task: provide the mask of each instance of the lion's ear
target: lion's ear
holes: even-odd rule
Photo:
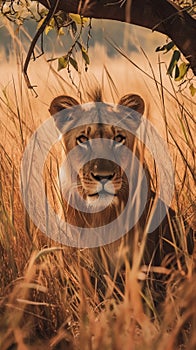
[[[79,105],[79,103],[74,98],[69,96],[62,95],[53,99],[50,105],[49,110],[50,113],[53,117],[57,128],[62,132],[64,126],[67,118],[66,119],[67,116],[63,113],[58,113],[65,109],[68,109],[77,105]]]
[[[53,116],[57,113],[64,109],[66,109],[74,106],[79,104],[74,98],[69,96],[62,95],[53,99],[50,105],[49,111],[52,116]]]
[[[141,115],[143,115],[145,107],[145,105],[144,101],[139,95],[135,94],[128,94],[124,96],[123,96],[118,103],[120,105],[122,105],[130,108],[134,110],[140,114]]]

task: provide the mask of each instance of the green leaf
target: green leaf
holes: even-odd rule
[[[176,63],[175,70],[175,79],[176,81],[180,73],[178,65]]]
[[[76,23],[80,25],[82,25],[88,22],[89,19],[87,17],[83,17],[78,14],[69,13],[70,18]]]
[[[82,24],[82,18],[79,14],[75,14],[69,13],[70,18],[76,23],[78,24]]]
[[[174,46],[175,44],[174,45],[173,41],[170,41],[169,43],[162,46],[157,47],[155,51],[157,52],[164,51],[166,52],[164,53],[166,53],[171,50]]]
[[[52,18],[47,26],[46,26],[45,30],[45,34],[48,35],[49,32],[55,28],[55,23],[54,18]]]
[[[45,29],[45,35],[49,35],[47,34],[54,28],[52,26],[48,25],[47,25]]]
[[[173,53],[169,66],[168,71],[167,69],[167,74],[169,74],[172,78],[172,74],[174,69],[175,68],[180,57],[180,52],[177,50],[176,49]]]
[[[78,71],[78,64],[76,60],[71,57],[69,57],[69,61],[71,65],[75,68],[76,71]]]
[[[59,71],[67,67],[69,60],[67,56],[63,56],[59,58],[58,59],[58,71]]]
[[[177,76],[175,74],[175,80],[178,81],[182,80],[186,74],[190,66],[191,65],[184,62],[182,62],[178,68],[179,72]]]
[[[89,65],[90,64],[90,60],[86,49],[83,47],[81,48],[82,54],[82,56],[85,62],[85,63]]]
[[[88,54],[88,53],[85,47],[83,46],[82,45],[78,40],[77,43],[81,50],[83,59],[85,60],[85,63],[89,65],[90,64],[90,60]]]
[[[189,87],[192,97],[193,96],[196,94],[196,89],[193,84],[193,82]]]
[[[58,35],[64,35],[65,33],[64,34],[64,30],[61,26],[61,28],[59,28],[58,33]]]

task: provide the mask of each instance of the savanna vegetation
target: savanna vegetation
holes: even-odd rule
[[[44,35],[47,35],[51,30],[56,29],[59,35],[64,35],[64,30],[70,32],[72,38],[72,42],[69,48],[62,56],[58,58],[58,65],[59,69],[68,68],[71,66],[78,70],[77,60],[75,58],[75,51],[80,50],[85,63],[86,70],[90,62],[88,55],[89,42],[91,35],[91,20],[89,20],[87,37],[84,43],[82,36],[84,24],[88,18],[109,19],[129,23],[156,31],[165,35],[168,39],[165,45],[161,45],[157,47],[157,51],[163,51],[166,53],[172,49],[170,64],[168,68],[168,73],[182,84],[188,83],[192,95],[194,95],[196,90],[191,73],[196,74],[196,61],[195,57],[196,45],[195,32],[196,28],[195,15],[195,1],[175,0],[172,1],[168,0],[149,1],[123,0],[118,1],[108,0],[100,0],[82,1],[78,0],[70,1],[48,1],[42,0],[34,2],[34,1],[13,0],[9,1],[1,1],[1,15],[16,25],[16,31],[23,27],[26,21],[30,20],[38,24],[26,56],[23,66],[23,72],[28,88],[34,89],[34,85],[31,82],[28,73],[28,69],[31,58],[36,59],[35,46],[40,38],[40,53],[38,57],[44,53]]]
[[[34,225],[26,212],[21,199],[20,182],[20,166],[23,153],[31,135],[41,123],[49,117],[48,108],[51,101],[55,96],[65,93],[85,98],[85,91],[99,84],[107,102],[117,102],[121,90],[133,89],[145,97],[148,115],[166,141],[173,161],[175,177],[175,191],[172,203],[179,225],[179,236],[185,237],[184,217],[189,225],[195,229],[195,112],[194,89],[191,72],[186,70],[174,83],[170,74],[166,75],[170,65],[166,69],[159,56],[158,68],[154,69],[149,58],[143,53],[147,68],[143,69],[139,62],[133,59],[114,43],[110,43],[119,54],[119,61],[114,63],[110,59],[102,71],[102,78],[97,80],[91,72],[89,63],[92,59],[90,53],[76,35],[77,26],[81,26],[81,19],[72,17],[73,50],[77,38],[82,60],[68,51],[68,57],[64,54],[49,62],[44,59],[34,66],[30,65],[29,73],[38,86],[35,90],[39,97],[35,98],[23,79],[22,70],[25,47],[17,40],[13,31],[15,58],[14,53],[7,67],[13,64],[13,74],[8,85],[4,83],[2,69],[2,81],[0,85],[0,135],[0,324],[0,346],[1,350],[78,349],[121,349],[194,350],[196,345],[196,316],[195,311],[196,303],[195,254],[189,256],[185,243],[181,252],[184,258],[184,267],[179,260],[177,266],[171,269],[157,267],[157,273],[165,277],[164,287],[166,291],[165,300],[157,307],[153,301],[154,291],[149,287],[143,288],[149,276],[149,270],[143,270],[139,267],[129,265],[124,251],[119,252],[119,258],[125,262],[125,274],[123,291],[115,285],[109,275],[101,276],[105,289],[101,296],[97,285],[91,281],[92,274],[90,257],[79,250],[68,248],[48,238]],[[54,183],[59,164],[57,148],[47,160],[46,169],[46,191],[54,201],[55,188]],[[152,161],[150,165],[153,174],[152,185],[156,187],[156,175]],[[89,69],[78,77],[74,72],[81,71],[81,67]],[[169,73],[173,73],[179,62],[173,62]],[[94,270],[94,280],[100,278]],[[176,47],[171,46],[172,58]],[[56,60],[60,73],[56,71]],[[125,65],[125,71],[120,69]],[[153,110],[156,117],[153,120]],[[91,24],[87,29],[88,34]],[[72,2],[66,2],[72,6]]]

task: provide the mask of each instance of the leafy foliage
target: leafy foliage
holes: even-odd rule
[[[165,53],[169,51],[173,48],[175,44],[174,45],[173,41],[170,41],[170,42],[162,46],[157,47],[155,51],[157,52],[161,51],[165,51]]]
[[[68,33],[72,39],[72,43],[71,46],[65,54],[60,57],[50,59],[50,61],[57,60],[58,63],[57,70],[67,69],[71,77],[71,66],[77,71],[79,71],[78,63],[75,55],[78,49],[85,64],[85,70],[87,70],[90,63],[88,52],[89,42],[91,35],[91,20],[76,14],[67,14],[63,11],[53,12],[47,23],[45,23],[48,17],[49,11],[42,6],[38,1],[24,0],[0,0],[0,16],[5,16],[8,20],[14,22],[19,27],[23,25],[25,21],[30,20],[37,22],[37,33],[40,29],[41,34],[35,35],[35,39],[34,43],[30,48],[30,55],[27,53],[26,66],[24,70],[30,88],[33,88],[30,83],[26,72],[31,56],[35,59],[34,48],[39,36],[41,36],[41,46],[42,54],[44,53],[43,40],[43,35],[47,35],[52,31],[56,31],[58,36],[63,35]],[[196,89],[194,86],[193,77],[190,77],[190,64],[183,58],[181,53],[177,47],[176,49],[174,42],[170,41],[162,46],[157,47],[156,51],[166,53],[172,51],[172,55],[167,72],[175,81],[180,83],[180,89],[188,85],[192,96],[194,96]],[[195,17],[196,13],[196,9],[195,0],[171,0],[175,3],[192,16]],[[82,37],[83,29],[87,26],[88,28],[88,33],[86,42],[84,44]]]
[[[178,69],[178,65],[177,65],[180,58],[180,54],[179,50],[174,50],[169,66],[168,70],[167,71],[168,74],[172,77],[173,72],[174,68],[177,68],[175,71],[175,78],[179,77],[178,76],[179,69]]]
[[[34,20],[37,24],[37,32],[34,38],[34,45],[28,50],[31,50],[30,55],[27,53],[26,64],[26,70],[27,70],[31,55],[36,59],[34,51],[35,45],[40,35],[41,35],[41,47],[42,55],[44,52],[44,44],[43,36],[48,34],[52,31],[56,32],[57,36],[64,35],[68,35],[72,42],[67,52],[60,57],[52,58],[47,61],[57,60],[58,64],[57,69],[59,71],[66,68],[73,84],[74,84],[71,74],[71,66],[79,73],[79,68],[75,53],[79,50],[82,58],[85,64],[85,70],[87,71],[90,60],[88,54],[89,41],[91,36],[90,34],[91,30],[91,20],[75,14],[67,14],[63,11],[54,12],[51,17],[49,14],[49,10],[46,9],[37,2],[25,0],[17,0],[5,1],[7,0],[1,2],[1,7],[0,11],[2,16],[4,16],[10,21],[17,25],[19,30],[21,25],[23,25],[25,20]],[[86,26],[87,28],[87,38],[85,44],[82,37],[83,31]],[[26,74],[27,85],[31,88],[35,88],[30,83],[27,73],[24,68],[24,72]]]
[[[173,41],[170,41],[162,46],[157,47],[155,51],[158,52],[162,52],[165,54],[171,51],[172,51],[172,55],[170,61],[167,71],[167,75],[168,73],[172,79],[174,77],[175,82],[180,82],[180,87],[181,87],[186,83],[188,83],[190,92],[193,97],[196,93],[196,89],[193,84],[193,80],[192,76],[190,79],[188,76],[189,71],[190,73],[190,65],[187,61],[186,63],[185,60],[182,56],[181,52],[176,47]]]
[[[91,28],[90,20],[79,15],[71,14],[66,14],[62,11],[58,11],[53,17],[45,28],[45,32],[46,36],[51,30],[56,30],[58,35],[64,35],[64,28],[68,28],[68,32],[72,39],[72,44],[69,50],[66,54],[62,56],[57,58],[49,59],[49,61],[58,60],[58,71],[67,68],[68,72],[70,72],[70,65],[77,71],[79,71],[78,63],[74,56],[74,55],[79,47],[80,52],[81,50],[82,57],[85,63],[85,68],[87,71],[87,66],[91,63],[88,54],[88,40],[85,47],[82,37],[82,32],[84,27],[89,24],[89,32]],[[38,28],[40,27],[44,19],[43,17],[38,24]]]
[[[177,5],[187,11],[190,15],[194,17],[196,14],[196,7],[195,0],[173,0],[171,1],[177,4]]]

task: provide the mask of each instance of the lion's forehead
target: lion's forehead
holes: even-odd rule
[[[96,125],[94,124],[87,126],[85,132],[89,138],[108,138],[113,137],[116,133],[116,128],[112,125],[106,125],[100,124]]]
[[[88,138],[113,138],[115,135],[124,131],[123,129],[113,125],[107,124],[103,124],[99,123],[101,124],[92,124],[84,125],[80,127],[75,128],[74,132],[71,131],[69,134],[70,134],[70,136],[76,137],[80,134],[84,134],[88,136]]]

